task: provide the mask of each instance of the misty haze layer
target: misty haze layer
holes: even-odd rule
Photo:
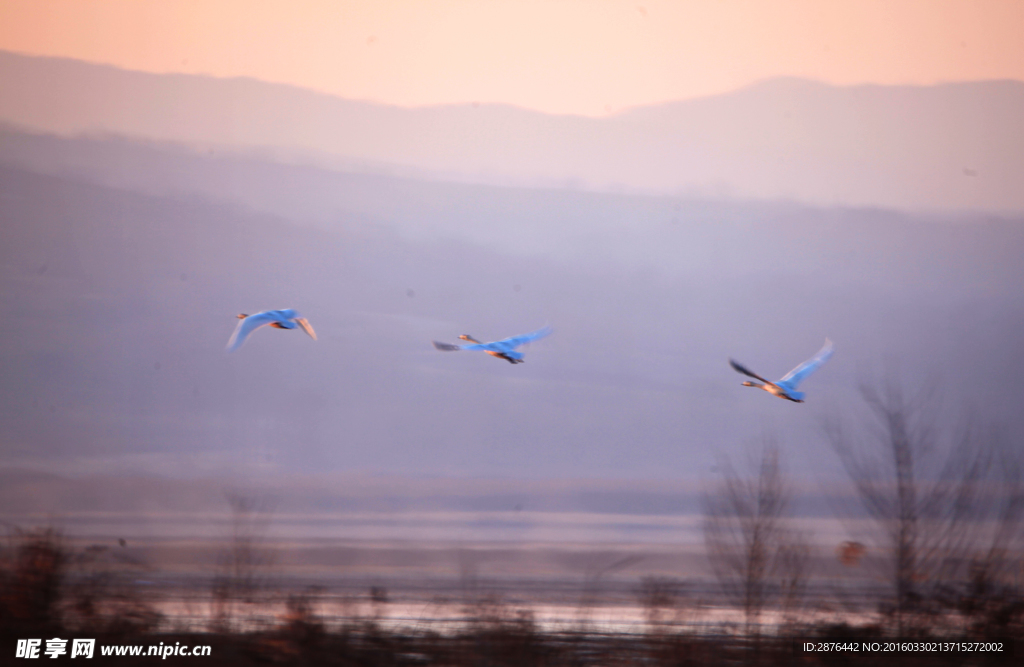
[[[820,431],[825,415],[852,411],[860,380],[892,374],[914,387],[936,382],[951,424],[965,415],[1012,432],[1021,428],[1024,224],[1017,217],[970,211],[941,217],[868,207],[818,206],[767,200],[592,192],[551,187],[568,179],[583,185],[618,183],[645,190],[690,188],[693,174],[745,174],[731,192],[820,201],[859,201],[928,208],[1018,209],[1020,158],[1020,84],[998,83],[916,89],[833,89],[795,81],[774,82],[719,98],[635,111],[608,119],[554,118],[503,108],[386,109],[256,82],[136,74],[71,61],[0,56],[0,108],[0,305],[13,316],[0,334],[0,464],[70,475],[138,473],[180,477],[374,473],[415,476],[701,480],[723,453],[738,453],[772,432],[783,442],[790,468],[802,475],[833,474],[838,466]],[[804,385],[809,401],[800,407],[745,388],[726,362],[732,356],[768,378],[780,377],[819,348],[826,335],[836,342],[836,356]],[[429,343],[466,333],[488,341],[547,325],[556,333],[524,350],[527,363],[514,367],[481,354],[439,354]],[[230,356],[223,351],[239,312],[295,307],[315,325],[318,342],[295,332],[262,329]],[[544,181],[545,188],[509,187],[387,175],[390,170],[488,180]],[[835,188],[840,181],[862,188],[848,197]],[[339,167],[370,163],[377,173]]]
[[[470,229],[497,219],[524,220],[524,236],[541,234],[527,223],[546,211],[557,248],[503,252],[500,239],[416,238],[393,231],[410,223],[401,210],[337,212],[330,224],[245,209],[235,193],[224,201],[172,193],[156,196],[7,167],[0,182],[3,210],[3,307],[18,319],[2,331],[4,462],[74,472],[137,470],[184,475],[247,469],[569,477],[605,476],[693,478],[707,473],[719,451],[732,451],[774,429],[793,454],[795,468],[806,472],[835,466],[820,436],[820,418],[854,399],[862,375],[892,366],[914,383],[940,380],[950,412],[976,406],[986,419],[1015,425],[1024,360],[1016,342],[1024,315],[1021,283],[1024,230],[1018,221],[934,222],[881,211],[712,202],[669,198],[444,185],[316,171],[319,187],[358,184],[364,201],[399,200],[408,211],[444,203],[445,216]],[[838,344],[836,356],[805,385],[809,401],[800,407],[741,387],[725,360],[732,355],[768,377],[778,377],[819,348],[826,334]],[[138,155],[156,162],[153,173],[203,171],[283,182],[291,169],[308,176],[311,169],[143,149]],[[491,340],[546,324],[557,333],[526,350],[526,364],[514,367],[482,355],[437,353],[429,343],[465,333]],[[316,326],[319,342],[289,331],[261,329],[234,355],[223,352],[237,312],[295,306]],[[570,211],[599,211],[603,222],[589,231]],[[50,138],[47,150],[81,151],[81,144]],[[604,249],[573,256],[572,246]],[[34,141],[8,133],[6,141]]]
[[[1024,169],[1019,156],[1024,153],[1024,83],[1009,81],[977,82],[926,87],[870,86],[840,88],[794,79],[771,80],[730,94],[635,109],[604,119],[548,115],[500,105],[466,105],[405,109],[336,98],[292,87],[249,80],[137,73],[68,60],[0,53],[0,121],[37,131],[67,135],[84,133],[115,134],[143,140],[170,141],[223,150],[255,150],[281,158],[386,173],[400,173],[463,181],[799,201],[819,205],[879,206],[918,210],[956,210],[1019,211],[1024,209]]]

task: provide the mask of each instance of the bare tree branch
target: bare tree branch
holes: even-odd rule
[[[754,636],[762,612],[772,595],[783,589],[788,589],[789,603],[802,588],[802,578],[806,572],[806,549],[789,542],[790,535],[784,523],[791,496],[781,474],[778,450],[774,443],[767,442],[755,470],[755,474],[749,477],[739,476],[727,460],[720,464],[723,478],[712,493],[706,494],[704,499],[705,511],[704,529],[705,543],[712,568],[726,595],[737,601],[744,613],[747,635]],[[774,585],[775,575],[783,573],[781,585]]]
[[[977,546],[992,539],[985,561],[990,563],[1000,549],[997,545],[1014,540],[1024,514],[1019,468],[1008,459],[999,466],[1004,476],[1003,483],[993,486],[995,439],[979,430],[976,420],[966,420],[958,429],[946,425],[940,417],[935,391],[930,387],[908,399],[898,382],[890,377],[880,384],[861,383],[861,395],[868,414],[860,433],[849,429],[836,418],[825,424],[825,432],[851,480],[866,512],[879,530],[887,568],[886,576],[893,585],[896,632],[903,634],[924,603],[934,592],[965,576],[965,564],[978,559]]]

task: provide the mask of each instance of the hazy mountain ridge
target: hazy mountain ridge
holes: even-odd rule
[[[603,119],[548,115],[499,105],[470,105],[405,109],[339,99],[287,86],[249,80],[177,75],[152,75],[66,60],[0,53],[0,121],[40,131],[68,135],[100,133],[232,150],[260,149],[277,158],[337,167],[490,183],[601,188],[764,199],[788,199],[810,203],[879,206],[906,209],[1024,211],[1024,194],[1017,185],[1024,179],[1024,83],[1008,81],[951,84],[929,87],[834,87],[791,79],[766,82],[726,95],[641,108]]]
[[[1014,237],[1024,233],[1024,219],[984,215],[948,219],[868,209],[832,209],[777,202],[748,202],[431,182],[403,177],[345,172],[303,165],[289,165],[245,155],[198,152],[180,144],[129,141],[122,138],[67,138],[27,133],[0,126],[0,164],[117,189],[173,199],[194,198],[333,231],[382,237],[393,233],[409,242],[448,240],[469,243],[519,257],[541,256],[555,259],[688,274],[721,271],[734,274],[758,273],[770,265],[772,270],[797,274],[826,268],[859,254],[898,253],[908,243],[923,242],[931,247],[904,254],[902,264],[884,263],[880,265],[898,270],[902,281],[920,280],[922,267],[913,263],[933,253],[971,252],[982,224]],[[999,270],[1013,266],[1013,255],[1000,253],[999,262],[958,260],[976,269]],[[765,249],[761,256],[744,256],[732,249],[753,233]],[[773,248],[778,245],[809,244],[805,252],[795,254]],[[820,242],[837,233],[845,237],[844,242],[826,248]],[[891,281],[894,277],[864,273],[859,279]],[[909,228],[924,225],[931,233],[918,235]],[[1012,243],[990,247],[985,252],[1016,247]]]

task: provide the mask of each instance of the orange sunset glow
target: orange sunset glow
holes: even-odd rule
[[[0,49],[33,55],[61,56],[155,73],[173,72],[256,79],[299,86],[342,97],[409,106],[473,102],[510,104],[544,112],[601,116],[635,106],[723,93],[769,77],[794,76],[836,84],[926,84],[994,79],[1024,80],[1024,47],[1018,33],[1024,22],[1024,3],[941,1],[893,2],[842,1],[826,3],[799,0],[783,2],[536,1],[250,2],[244,0],[160,2],[111,1],[80,3],[51,0],[4,0],[0,5]]]

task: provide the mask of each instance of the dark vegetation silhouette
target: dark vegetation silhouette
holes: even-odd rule
[[[655,634],[663,634],[671,630],[672,625],[679,623],[683,605],[686,603],[685,584],[675,578],[651,575],[642,577],[638,593],[639,600],[644,609],[644,618],[650,633]]]
[[[737,472],[727,460],[720,464],[722,479],[705,497],[704,537],[707,554],[713,570],[726,596],[743,611],[746,636],[757,638],[760,634],[760,620],[767,605],[779,605],[788,613],[792,613],[802,597],[807,576],[808,548],[799,535],[787,524],[792,493],[781,471],[779,450],[774,442],[766,441],[752,475],[744,476]]]
[[[218,570],[212,585],[213,614],[215,627],[220,631],[229,632],[236,617],[249,615],[238,606],[253,607],[266,601],[268,568],[273,564],[273,554],[262,545],[271,516],[273,501],[267,498],[238,492],[229,492],[226,497],[231,510],[230,531],[227,548],[219,555]]]
[[[585,567],[583,584],[580,598],[577,609],[577,627],[582,632],[589,631],[592,620],[592,614],[601,597],[602,583],[608,576],[618,571],[631,567],[642,560],[642,556],[633,555],[621,557],[613,557],[607,554],[597,554],[587,560]]]
[[[10,545],[6,548],[2,615],[0,624],[9,629],[49,628],[56,627],[63,592],[64,576],[69,556],[63,546],[61,533],[51,528],[28,531],[15,528],[9,539]]]
[[[861,384],[865,422],[857,429],[835,417],[826,422],[826,433],[850,478],[873,529],[870,536],[877,556],[871,559],[890,592],[879,604],[883,622],[898,636],[928,636],[966,630],[973,636],[1018,636],[1024,623],[1024,601],[1021,596],[1020,579],[1024,493],[1019,445],[1014,449],[996,432],[979,423],[977,417],[965,419],[959,427],[947,425],[934,390],[929,387],[910,396],[892,375],[880,382]],[[859,558],[865,547],[858,542],[849,542],[840,557]]]
[[[710,607],[694,601],[684,582],[661,576],[643,576],[634,590],[646,620],[639,632],[608,631],[584,621],[602,600],[605,577],[640,562],[634,557],[598,556],[585,570],[578,623],[564,629],[542,629],[530,608],[481,583],[472,552],[462,558],[463,618],[447,625],[389,626],[387,609],[394,597],[381,582],[367,589],[360,612],[352,610],[340,617],[328,614],[330,590],[318,585],[289,589],[265,575],[270,560],[261,542],[269,521],[266,504],[244,495],[230,495],[231,527],[222,558],[215,563],[206,625],[184,632],[158,612],[161,592],[143,588],[137,578],[150,575],[144,558],[122,540],[76,547],[55,529],[13,530],[3,551],[0,575],[0,635],[8,660],[19,638],[94,637],[98,644],[211,645],[216,665],[548,665],[552,666],[609,665],[799,664],[846,665],[1014,664],[1018,643],[1002,654],[884,655],[803,654],[801,643],[825,637],[860,641],[908,632],[916,636],[1011,640],[1022,637],[1022,599],[1010,569],[1019,562],[1020,472],[1007,453],[992,470],[1002,485],[977,492],[977,500],[985,509],[983,539],[941,559],[948,566],[939,582],[894,582],[897,591],[911,590],[898,612],[887,598],[879,603],[883,618],[903,617],[900,623],[859,625],[816,621],[800,614],[809,570],[809,549],[787,524],[789,493],[774,446],[766,446],[752,473],[745,477],[728,467],[718,487],[708,495],[705,532],[723,591],[746,619],[742,628],[698,620]],[[95,664],[145,664],[147,658],[97,658]],[[915,555],[927,541],[908,542],[916,568],[931,561]],[[769,624],[762,621],[766,609],[778,610],[781,621]],[[194,664],[195,658],[171,657],[168,664]],[[891,540],[914,530],[885,532]],[[901,562],[896,542],[891,567]]]

